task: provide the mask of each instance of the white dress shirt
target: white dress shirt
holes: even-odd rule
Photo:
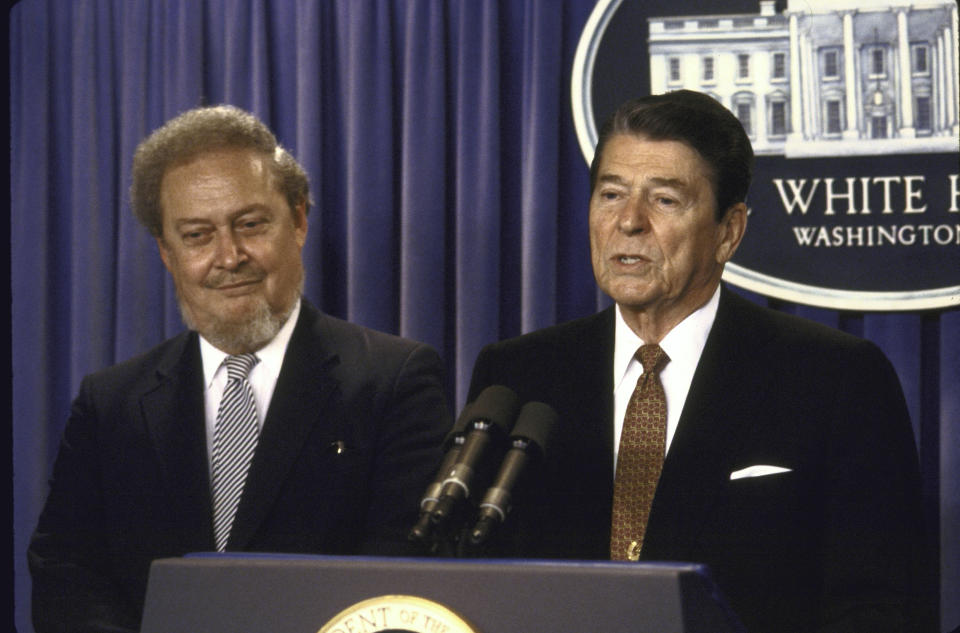
[[[678,425],[679,419],[708,335],[716,316],[719,300],[720,290],[719,285],[709,301],[670,330],[659,344],[670,359],[659,373],[664,389],[667,408],[667,425],[666,446],[668,450]],[[613,365],[614,403],[614,469],[616,464],[623,423],[629,400],[643,371],[641,363],[634,357],[637,351],[644,343],[625,322],[619,306],[615,310],[615,344]]]
[[[290,316],[272,340],[254,354],[260,359],[251,370],[248,379],[254,394],[259,428],[262,430],[264,422],[277,381],[287,347],[300,313],[301,302],[299,298]],[[216,422],[218,409],[227,380],[227,372],[222,363],[228,355],[214,346],[200,335],[200,348],[203,366],[205,390],[204,395],[208,464],[212,463],[212,455]]]

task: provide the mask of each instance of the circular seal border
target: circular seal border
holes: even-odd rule
[[[887,311],[928,310],[960,307],[960,286],[897,292],[879,292],[844,290],[800,284],[762,273],[728,262],[722,276],[724,280],[744,289],[782,300],[820,307],[840,310]]]
[[[606,28],[623,0],[598,0],[585,25],[574,55],[571,78],[571,102],[575,129],[580,148],[588,165],[592,160],[598,134],[595,123],[591,97],[593,68],[599,43]]]
[[[848,290],[802,284],[766,274],[728,261],[723,274],[723,280],[745,289],[782,300],[819,307],[841,310],[876,311],[904,311],[960,308],[960,286],[903,291],[877,292]],[[591,98],[594,65],[599,45],[606,29],[623,0],[598,0],[585,25],[575,52],[571,76],[571,103],[575,130],[581,151],[588,166],[592,161],[598,135]]]
[[[439,630],[449,633],[480,633],[458,615],[443,605],[427,599],[410,595],[390,594],[367,599],[350,606],[340,612],[319,629],[318,633],[349,633],[360,630],[369,633],[399,629],[413,633],[432,633]],[[363,623],[363,629],[357,629],[355,624],[348,621],[352,618],[359,617],[360,612],[372,610],[380,610],[383,616],[384,626],[380,627],[375,622],[371,625],[380,628],[370,628],[369,620]],[[387,618],[387,610],[396,609],[396,613]],[[393,621],[394,615],[397,621]]]

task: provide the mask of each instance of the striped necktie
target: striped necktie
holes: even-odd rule
[[[666,398],[658,373],[669,359],[660,346],[654,344],[640,346],[636,356],[643,366],[643,372],[629,401],[620,440],[615,476],[611,530],[611,560],[639,560],[652,502],[663,465],[666,436]]]
[[[213,454],[213,518],[216,547],[217,551],[225,550],[248,470],[257,443],[259,432],[256,407],[252,389],[247,377],[251,369],[260,360],[253,354],[229,355],[222,363],[227,369],[228,378],[218,410],[215,431]]]

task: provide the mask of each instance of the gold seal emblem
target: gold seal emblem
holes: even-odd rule
[[[408,633],[479,633],[456,614],[442,605],[423,598],[405,595],[385,595],[368,599],[350,606],[339,613],[319,630],[318,633],[372,633],[385,632]]]

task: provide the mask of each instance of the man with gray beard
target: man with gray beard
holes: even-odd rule
[[[451,422],[441,387],[440,359],[431,347],[341,321],[320,312],[301,297],[304,275],[301,253],[307,235],[308,179],[302,168],[256,117],[230,106],[193,109],[171,120],[144,140],[135,152],[131,193],[134,212],[155,238],[161,258],[173,279],[182,316],[189,330],[132,359],[86,377],[75,400],[53,472],[50,493],[28,552],[33,582],[33,612],[36,631],[136,631],[139,627],[151,560],[197,551],[245,551],[344,554],[412,554],[404,532],[416,519],[418,494],[426,487],[440,456],[438,448]]]

